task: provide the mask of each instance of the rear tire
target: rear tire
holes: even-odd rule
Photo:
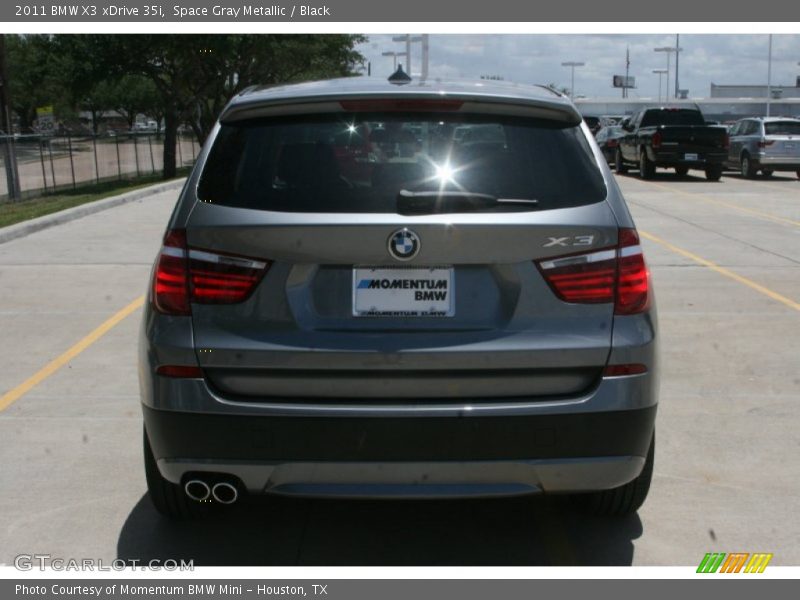
[[[676,167],[675,170],[676,174],[680,177],[684,177],[687,176],[689,170],[688,167]]]
[[[208,512],[208,507],[192,500],[185,494],[181,486],[175,484],[163,478],[159,471],[145,430],[143,434],[144,461],[146,478],[150,500],[157,511],[167,518],[175,520],[182,520],[199,518]]]
[[[639,476],[630,482],[620,487],[582,495],[576,497],[578,504],[584,511],[597,516],[625,516],[635,513],[643,504],[647,497],[651,485],[654,461],[655,435],[654,433],[643,469]]]
[[[615,172],[618,174],[626,174],[628,169],[623,160],[621,151],[618,146],[615,152],[615,161],[614,159],[615,167]]]
[[[800,179],[800,170],[797,170],[796,173],[797,178]]]
[[[763,171],[762,169],[762,174],[768,178],[773,176],[774,171],[770,169],[764,169]]]
[[[723,169],[721,165],[715,165],[706,168],[705,173],[707,180],[712,181],[717,181],[721,178]]]
[[[655,166],[649,159],[645,150],[642,150],[640,154],[640,159],[639,163],[640,167],[640,174],[641,178],[647,180],[652,179],[655,175]]]
[[[742,156],[740,160],[740,172],[742,177],[747,178],[754,178],[757,172],[755,168],[749,155],[745,153]]]

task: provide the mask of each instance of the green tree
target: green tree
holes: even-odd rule
[[[33,127],[37,107],[53,105],[63,109],[70,103],[60,91],[61,84],[51,37],[46,35],[6,35],[7,64],[11,108],[19,118],[21,129],[26,131]]]
[[[116,81],[114,88],[112,106],[127,122],[129,129],[133,127],[137,114],[143,114],[155,117],[160,110],[160,97],[154,84],[150,79],[141,75],[125,75]]]
[[[229,35],[225,36],[206,36],[195,58],[195,67],[202,75],[203,87],[197,94],[197,102],[190,106],[189,122],[200,144],[204,142],[220,112],[231,98],[246,88],[256,84],[269,85],[355,75],[364,58],[353,49],[356,44],[366,40],[363,36],[349,35]]]
[[[107,111],[115,108],[117,93],[117,82],[112,80],[102,80],[84,93],[78,102],[78,106],[82,110],[88,111],[91,115],[91,123],[93,134],[97,135],[98,131],[100,117]]]
[[[92,81],[137,74],[148,78],[155,87],[164,117],[164,178],[175,176],[177,128],[181,122],[189,122],[201,144],[208,134],[218,113],[231,97],[246,87],[258,83],[280,83],[352,75],[364,59],[353,48],[365,38],[355,35],[200,35],[83,35],[59,36],[57,42],[59,54],[70,57],[73,87],[78,88]]]

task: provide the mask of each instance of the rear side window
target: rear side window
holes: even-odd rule
[[[396,213],[399,194],[439,192],[481,194],[496,198],[536,200],[535,211],[571,207],[603,201],[606,194],[605,183],[581,128],[548,121],[444,114],[348,113],[250,121],[222,125],[207,159],[197,191],[200,200],[226,206],[286,212],[349,212]],[[496,203],[483,212],[531,210],[530,205]]]
[[[764,124],[766,135],[800,135],[800,122],[790,121],[783,121],[781,122],[769,122]]]
[[[677,126],[681,125],[688,126],[705,126],[705,121],[701,113],[697,110],[683,109],[664,109],[662,110],[650,110],[646,111],[642,120],[640,127],[644,127],[662,125]]]

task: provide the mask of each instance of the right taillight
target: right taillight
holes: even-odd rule
[[[190,315],[190,303],[207,304],[229,304],[241,302],[248,298],[271,264],[266,261],[187,247],[186,230],[176,229],[167,232],[154,272],[152,299],[154,307],[163,314],[178,315]]]
[[[642,312],[647,309],[649,302],[649,275],[637,231],[632,228],[624,228],[619,230],[619,236],[617,248],[617,274],[615,304],[615,314],[622,315],[628,315]]]
[[[617,247],[597,250],[587,253],[551,258],[537,262],[538,268],[553,291],[561,300],[571,303],[614,303],[614,313],[620,315],[628,315],[640,313],[646,310],[649,304],[649,276],[636,229],[624,228],[620,229]]]
[[[661,148],[660,147],[662,143],[662,135],[660,131],[656,131],[652,136],[651,141],[651,147],[655,149]]]

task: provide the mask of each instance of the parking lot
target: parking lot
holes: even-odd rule
[[[714,184],[693,170],[686,179],[661,171],[652,181],[641,181],[634,173],[618,178],[640,230],[654,279],[660,322],[662,363],[655,474],[650,497],[636,516],[619,520],[584,517],[554,498],[417,502],[315,501],[275,499],[249,503],[206,523],[169,523],[158,516],[147,500],[141,457],[141,424],[136,367],[136,338],[149,271],[175,198],[175,191],[152,196],[0,245],[0,459],[0,563],[11,564],[17,554],[45,553],[60,558],[195,559],[195,565],[696,565],[706,552],[772,552],[774,565],[800,565],[800,410],[800,183],[793,173],[748,181],[730,173]]]

